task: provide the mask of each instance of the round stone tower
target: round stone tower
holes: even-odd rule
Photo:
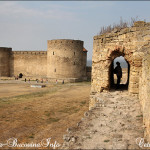
[[[50,78],[54,78],[58,79],[63,78],[74,78],[83,79],[81,78],[85,75],[86,69],[86,63],[82,60],[86,60],[85,59],[84,55],[86,55],[84,51],[83,50],[83,41],[77,40],[73,40],[62,39],[58,40],[48,40],[47,45],[48,43],[47,58],[47,76]]]
[[[0,47],[0,76],[6,76],[6,77],[10,76],[10,57],[12,49],[13,48]]]

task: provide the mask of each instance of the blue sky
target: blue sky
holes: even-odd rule
[[[146,19],[147,22],[150,22],[150,2],[148,1],[100,1],[43,1],[31,1],[33,2],[25,1],[0,1],[0,46],[12,47],[13,50],[47,50],[47,40],[58,39],[65,39],[84,40],[84,46],[88,51],[88,60],[92,60],[93,36],[98,34],[101,27],[116,23],[119,23],[121,16],[124,20],[129,21],[131,17],[138,18],[142,20]]]

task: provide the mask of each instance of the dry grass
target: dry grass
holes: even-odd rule
[[[62,144],[63,141],[62,138],[65,133],[67,128],[72,126],[76,126],[76,124],[83,116],[84,112],[88,110],[88,106],[90,89],[90,83],[79,83],[77,84],[53,85],[49,85],[48,87],[40,89],[33,89],[28,86],[30,85],[22,84],[12,84],[10,87],[10,84],[2,84],[10,91],[5,94],[3,92],[3,97],[0,98],[0,142],[6,142],[7,138],[13,137],[18,138],[18,142],[40,142],[42,139],[51,137],[53,141],[58,140],[56,141]],[[3,87],[0,83],[0,91]],[[19,89],[19,93],[17,92]]]
[[[138,17],[138,15],[136,18],[132,18],[128,21],[122,19],[122,17],[120,17],[120,22],[116,24],[115,22],[113,25],[105,26],[101,27],[101,29],[98,35],[103,35],[101,34],[109,33],[115,29],[119,29],[118,30],[129,27],[133,26],[136,21],[140,21]],[[145,19],[144,21],[146,21]]]

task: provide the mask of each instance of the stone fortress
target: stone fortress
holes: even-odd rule
[[[93,41],[92,71],[91,84],[91,89],[89,106],[89,110],[85,113],[83,118],[77,123],[77,127],[67,129],[67,134],[63,136],[64,142],[62,148],[71,149],[84,149],[88,148],[95,149],[135,149],[135,147],[139,149],[149,149],[150,137],[150,24],[143,21],[136,21],[132,27],[118,28],[114,28],[111,32],[107,32],[100,35],[94,36]],[[114,78],[113,74],[114,66],[114,59],[121,56],[124,57],[128,65],[128,71],[127,75],[128,79],[125,87],[125,92],[123,88],[116,91],[114,88]],[[137,138],[140,139],[141,137],[145,141],[140,141],[139,145]],[[140,119],[136,117],[141,117],[141,123],[138,127],[139,120]],[[144,137],[142,136],[144,131]],[[144,146],[142,148],[138,146]],[[109,139],[108,141],[105,139]]]
[[[102,34],[94,37],[93,46],[92,69],[91,92],[90,96],[89,109],[93,109],[99,101],[97,95],[102,92],[108,92],[112,88],[114,84],[113,73],[113,62],[116,57],[123,56],[128,64],[128,83],[127,81],[128,92],[131,96],[135,96],[139,98],[143,115],[143,127],[145,131],[144,136],[150,143],[150,101],[149,103],[150,97],[150,24],[142,21],[138,21],[131,27],[124,28],[120,29],[115,29],[109,33]],[[48,47],[47,51],[14,51],[10,48],[0,48],[0,76],[13,76],[22,73],[26,76],[35,76],[52,78],[59,79],[69,78],[80,79],[85,79],[87,75],[86,68],[87,51],[83,48],[83,41],[75,40],[49,40],[48,43]]]
[[[21,73],[26,77],[34,77],[55,79],[72,80],[86,80],[87,78],[86,71],[87,51],[83,46],[83,41],[77,40],[72,40],[63,39],[59,40],[48,40],[47,45],[48,48],[47,51],[12,51],[12,48],[8,48],[2,47],[0,49],[0,76],[11,77],[19,75]]]
[[[93,109],[99,101],[98,98],[98,94],[102,92],[106,92],[112,89],[114,83],[113,78],[113,61],[116,57],[123,56],[127,62],[128,66],[128,83],[127,81],[128,93],[132,96],[136,96],[139,98],[141,105],[143,116],[143,126],[145,130],[145,137],[149,142],[150,140],[150,84],[150,24],[143,21],[136,21],[132,27],[128,27],[120,29],[115,29],[109,33],[102,34],[94,37],[93,46],[92,69],[91,97],[89,105],[89,109]]]

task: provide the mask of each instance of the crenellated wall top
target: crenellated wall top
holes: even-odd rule
[[[24,54],[37,55],[47,55],[47,51],[12,51],[12,54]]]
[[[59,39],[55,40],[48,40],[48,44],[61,44],[65,43],[63,44],[70,43],[74,43],[79,44],[79,43],[83,44],[83,41],[79,40],[63,39]]]

